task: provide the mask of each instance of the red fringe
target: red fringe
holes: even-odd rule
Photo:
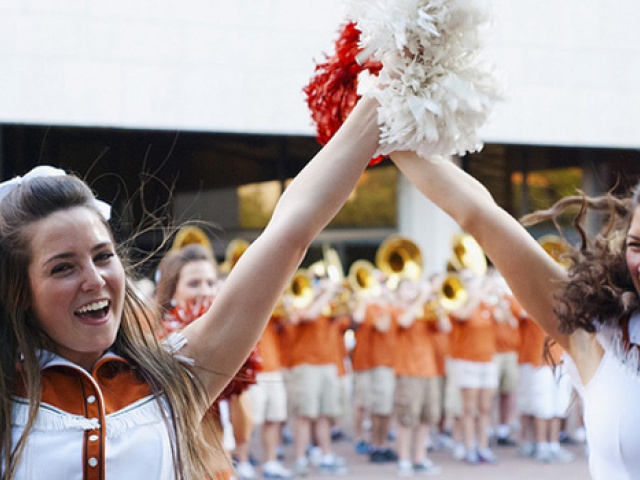
[[[357,92],[357,80],[360,72],[367,69],[372,75],[377,75],[383,66],[379,62],[367,61],[362,65],[358,64],[356,57],[360,50],[358,45],[361,32],[352,21],[344,26],[336,43],[336,53],[330,57],[325,55],[326,61],[316,65],[315,73],[310,82],[303,90],[307,98],[307,103],[311,112],[312,119],[316,126],[317,140],[321,145],[325,145],[343,123],[360,98]],[[374,165],[383,160],[385,156],[380,156],[371,160],[369,165]]]

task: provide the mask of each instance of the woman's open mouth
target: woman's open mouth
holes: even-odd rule
[[[98,320],[106,318],[108,314],[110,307],[110,301],[105,299],[93,302],[82,307],[74,312],[76,316],[85,319]]]

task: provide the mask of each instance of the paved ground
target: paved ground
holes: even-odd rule
[[[505,480],[509,479],[526,480],[589,480],[586,456],[582,445],[565,446],[577,456],[573,463],[565,464],[542,464],[532,459],[519,457],[515,447],[497,447],[493,449],[499,458],[498,464],[494,465],[485,464],[472,466],[453,460],[448,452],[433,452],[430,456],[435,463],[443,469],[439,475],[430,478],[445,480]],[[349,473],[342,476],[328,476],[311,467],[307,480],[335,478],[342,480],[361,480],[392,479],[399,478],[397,474],[397,468],[395,463],[380,464],[371,464],[366,456],[357,455],[350,441],[344,440],[333,444],[337,453],[346,458],[349,468]],[[286,464],[291,467],[291,446],[286,451]],[[416,474],[413,478],[417,479],[427,477],[423,475]]]

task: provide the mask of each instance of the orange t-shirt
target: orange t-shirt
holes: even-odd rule
[[[368,370],[372,368],[371,355],[371,338],[373,334],[374,327],[370,317],[365,312],[365,319],[355,327],[355,345],[351,355],[352,365],[353,371],[359,372]]]
[[[527,317],[521,320],[520,327],[522,341],[519,351],[519,364],[530,364],[537,368],[550,363],[545,356],[545,342],[548,335],[536,322]],[[558,364],[565,350],[558,343],[553,343],[548,350],[553,364]]]
[[[510,321],[495,321],[496,335],[496,350],[498,353],[517,352],[520,345],[520,338],[519,323],[514,324]],[[511,314],[517,317],[514,313],[513,303],[516,300],[511,296],[506,296],[505,299],[509,302]]]
[[[451,350],[451,358],[475,362],[491,362],[496,352],[496,336],[493,315],[493,307],[485,304],[481,303],[467,320],[462,320],[452,317],[452,328],[450,344]]]
[[[293,367],[305,364],[318,365],[336,364],[336,359],[340,357],[340,342],[344,343],[340,330],[338,322],[333,322],[331,318],[324,316],[320,316],[314,320],[310,320],[302,321],[292,326],[289,347],[289,354],[290,366]]]
[[[432,341],[429,322],[423,319],[416,319],[409,327],[405,328],[398,326],[397,331],[396,351],[394,367],[397,376],[408,376],[424,378],[437,377],[438,373],[436,362],[435,348]],[[394,309],[394,315],[397,323],[397,318],[402,314],[403,309]]]
[[[350,326],[351,322],[351,317],[348,315],[340,315],[332,318],[332,321],[335,325],[338,334],[337,343],[335,351],[336,355],[335,362],[338,369],[338,374],[341,378],[347,374],[345,362],[348,356],[348,352],[344,337],[346,332]]]
[[[278,339],[280,355],[281,367],[288,370],[292,365],[291,354],[291,344],[293,341],[295,325],[286,321],[280,325]]]
[[[279,331],[282,327],[281,326],[282,318],[277,316],[272,316],[267,325],[257,345],[257,349],[262,361],[261,372],[271,372],[278,371],[282,368],[280,349]]]
[[[450,354],[450,332],[444,332],[440,330],[436,321],[428,321],[431,338],[434,348],[438,376],[444,376],[446,373],[445,363],[446,365],[446,359]]]

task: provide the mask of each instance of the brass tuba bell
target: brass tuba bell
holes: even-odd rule
[[[479,276],[483,276],[487,270],[487,262],[485,254],[483,250],[474,238],[470,235],[466,233],[460,233],[453,236],[451,243],[453,252],[449,262],[455,271],[469,270]]]
[[[447,275],[441,284],[438,293],[438,300],[441,306],[448,312],[454,311],[466,303],[468,296],[468,292],[462,280],[459,275],[454,273]]]
[[[312,277],[307,270],[300,268],[295,273],[285,293],[290,296],[292,300],[292,306],[296,309],[303,309],[309,306],[313,301],[315,297],[315,294]]]
[[[225,259],[220,267],[221,271],[226,274],[230,273],[233,268],[236,264],[242,255],[246,251],[250,244],[249,242],[240,238],[236,238],[231,240],[227,247],[225,251]]]
[[[391,235],[381,244],[376,253],[375,264],[388,278],[388,283],[390,288],[395,289],[402,278],[408,278],[416,281],[419,280],[422,274],[423,263],[421,251],[417,244],[409,238],[398,235]]]
[[[375,266],[369,261],[363,259],[354,261],[349,270],[348,282],[356,296],[362,297],[367,296],[374,296],[380,294],[380,283],[374,274]]]
[[[569,267],[571,262],[566,256],[570,247],[566,240],[557,235],[552,234],[548,234],[540,237],[537,241],[548,254],[559,264],[565,268]]]
[[[178,230],[171,247],[171,250],[180,250],[190,244],[199,244],[204,246],[211,250],[213,249],[206,233],[201,228],[191,225],[186,225]]]

